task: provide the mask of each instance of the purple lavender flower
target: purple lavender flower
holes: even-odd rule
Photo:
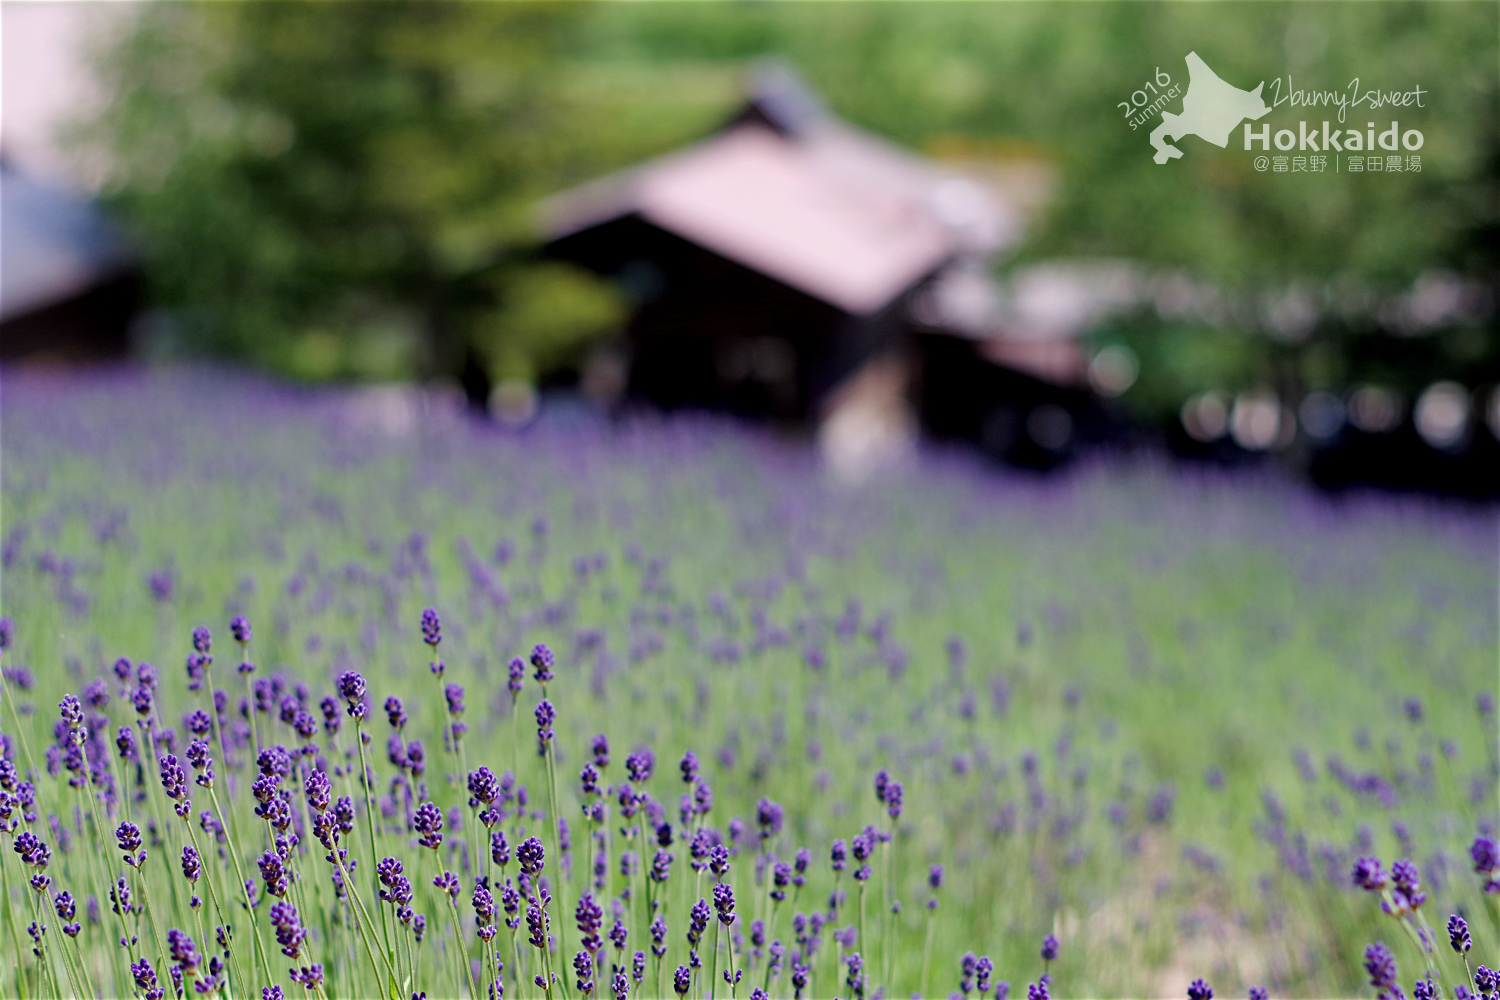
[[[213,722],[209,715],[200,709],[195,709],[183,716],[183,726],[198,739],[204,739],[211,733]]]
[[[175,809],[180,816],[186,817],[190,809],[190,801],[186,793],[187,785],[186,772],[175,755],[169,753],[159,759],[160,778],[166,796],[177,803]]]
[[[586,995],[592,992],[594,988],[593,975],[593,961],[591,953],[585,948],[576,953],[573,962],[575,972],[576,986],[580,993]]]
[[[336,700],[331,696],[326,696],[319,701],[319,706],[323,719],[324,730],[330,737],[335,736],[341,725],[341,721]]]
[[[1382,867],[1378,858],[1372,857],[1361,857],[1356,861],[1351,873],[1351,878],[1354,885],[1364,890],[1376,893],[1382,892],[1389,883],[1389,877]]]
[[[257,863],[268,894],[278,897],[284,897],[290,887],[290,880],[282,859],[279,854],[271,851],[266,851],[261,856]]]
[[[1475,970],[1473,977],[1475,986],[1481,995],[1488,995],[1500,989],[1500,972],[1496,972],[1481,964]]]
[[[383,706],[391,726],[399,732],[403,729],[408,720],[402,701],[399,697],[389,696],[385,701]]]
[[[269,912],[269,919],[276,932],[276,937],[284,956],[295,961],[300,958],[300,948],[308,936],[307,930],[301,925],[298,913],[294,905],[284,900],[272,905]]]
[[[649,927],[649,932],[651,939],[651,950],[654,957],[659,960],[665,956],[667,948],[666,940],[668,928],[664,918],[658,914]]]
[[[304,781],[304,790],[308,804],[316,812],[325,812],[329,807],[332,797],[332,787],[331,782],[326,772],[321,770],[312,770]]]
[[[602,946],[602,940],[599,933],[602,927],[604,912],[602,907],[597,903],[592,894],[585,893],[580,899],[575,910],[575,919],[583,947],[590,952],[598,952]]]
[[[196,882],[202,873],[202,864],[197,849],[191,845],[185,845],[182,851],[181,860],[181,867],[184,877],[191,882]]]
[[[555,720],[555,711],[550,701],[543,699],[537,706],[535,710],[535,719],[538,731],[538,740],[543,746],[552,740],[554,733],[552,726]]]
[[[249,621],[243,615],[237,615],[232,618],[229,625],[234,640],[241,645],[248,645],[252,637],[252,630]]]
[[[515,657],[509,662],[507,687],[514,701],[519,697],[524,685],[525,663],[521,658]]]
[[[420,804],[413,817],[412,824],[414,831],[421,835],[419,841],[421,846],[437,850],[443,841],[443,818],[441,810],[430,801]]]
[[[729,869],[730,857],[728,849],[723,844],[714,844],[709,853],[709,869],[716,879],[722,879]]]
[[[679,965],[673,975],[673,987],[678,997],[685,997],[690,988],[691,982],[691,972],[687,966]]]
[[[1251,986],[1248,992],[1248,1000],[1269,1000],[1269,994],[1265,987],[1258,986]]]
[[[1049,984],[1044,980],[1035,983],[1029,984],[1027,995],[1029,1000],[1050,1000]]]
[[[534,677],[537,682],[544,685],[552,681],[555,676],[552,669],[555,664],[555,659],[551,650],[544,644],[537,644],[530,654],[530,661],[534,671]]]
[[[203,960],[196,950],[196,946],[189,934],[173,927],[168,931],[167,938],[168,952],[173,962],[189,977],[195,975],[197,968]]]
[[[443,689],[449,715],[453,717],[459,717],[465,710],[464,697],[464,689],[460,685],[449,683]]]
[[[1469,850],[1474,872],[1486,879],[1485,892],[1492,894],[1500,894],[1500,880],[1496,880],[1496,873],[1500,868],[1500,849],[1494,840],[1484,836],[1478,836],[1473,842]]]
[[[461,883],[458,877],[450,871],[446,870],[432,880],[434,887],[448,894],[451,904],[456,906],[457,897],[461,891]]]
[[[1389,914],[1399,916],[1417,909],[1426,901],[1426,894],[1420,890],[1420,880],[1416,865],[1408,859],[1403,859],[1393,864],[1391,871],[1391,885],[1390,899],[1382,902],[1382,909]]]
[[[610,760],[608,741],[606,735],[601,733],[595,736],[591,742],[591,754],[594,765],[602,772],[608,767]]]
[[[78,697],[72,694],[64,695],[59,705],[62,722],[70,729],[76,731],[84,727],[84,714],[82,705]]]
[[[526,914],[526,920],[530,944],[539,950],[547,947],[547,916],[538,898],[533,896],[529,899]]]
[[[719,882],[713,887],[713,904],[720,923],[727,927],[735,921],[735,901],[732,889],[727,883]]]
[[[510,848],[503,831],[497,830],[491,834],[491,858],[494,864],[502,868],[506,867],[510,860]]]
[[[623,972],[616,972],[613,977],[612,984],[612,993],[615,1000],[626,1000],[629,992],[630,986],[626,976]]]
[[[980,956],[976,963],[976,988],[981,995],[987,994],[990,986],[990,978],[993,972],[993,961],[987,956]]]
[[[630,781],[638,785],[645,783],[651,776],[654,766],[654,756],[649,749],[637,751],[627,755],[625,765]]]
[[[435,650],[441,641],[441,625],[439,616],[434,608],[425,608],[421,615],[421,629],[424,642]]]
[[[769,897],[776,902],[781,902],[785,900],[787,887],[791,884],[793,873],[792,866],[783,862],[777,862],[772,869],[773,888]]]
[[[123,859],[126,864],[135,867],[144,861],[144,851],[139,859],[133,854],[142,847],[143,842],[141,830],[138,826],[127,821],[120,824],[116,830],[117,847],[124,853]]]
[[[212,788],[215,776],[213,769],[213,761],[209,754],[209,744],[205,741],[200,739],[192,741],[186,753],[186,757],[193,768],[198,772],[195,781],[200,787]]]
[[[700,765],[698,757],[693,751],[689,750],[684,755],[679,764],[683,782],[688,785],[692,785],[698,775]]]
[[[1383,942],[1377,942],[1367,947],[1364,954],[1364,966],[1370,977],[1370,984],[1377,990],[1387,990],[1396,984],[1397,968],[1395,958]]]
[[[845,841],[841,839],[837,839],[832,843],[831,854],[832,868],[835,873],[840,873],[845,869],[848,857],[848,847]]]
[[[708,904],[705,899],[700,898],[690,910],[689,927],[686,935],[690,948],[696,949],[711,920],[711,912]]]
[[[887,814],[893,822],[899,820],[902,812],[904,796],[904,789],[901,782],[892,780],[886,790],[886,798]]]
[[[363,700],[366,690],[366,683],[361,674],[355,671],[345,671],[339,675],[337,682],[339,694],[347,704],[347,710],[349,715],[358,721],[363,719],[365,714]]]
[[[1198,977],[1192,981],[1188,988],[1187,993],[1188,1000],[1212,1000],[1213,996],[1212,989],[1206,981]]]
[[[1057,959],[1059,953],[1060,945],[1058,939],[1053,935],[1049,934],[1044,939],[1041,950],[1041,957],[1048,963]]]
[[[481,766],[468,774],[467,785],[470,796],[469,803],[471,808],[492,805],[498,798],[500,794],[499,780],[487,766]]]
[[[1449,917],[1447,927],[1451,946],[1456,953],[1462,954],[1468,952],[1472,946],[1472,941],[1466,920],[1462,916],[1455,914]]]
[[[142,958],[141,961],[130,963],[130,971],[137,988],[148,995],[156,990],[158,980],[155,972],[146,958]]]
[[[847,968],[846,975],[846,984],[856,998],[864,997],[865,983],[863,971],[864,961],[860,952],[853,952],[845,958]]]
[[[529,877],[536,878],[542,871],[545,865],[545,851],[542,843],[537,837],[530,837],[516,848],[516,858],[522,872]]]
[[[757,805],[757,820],[760,838],[763,843],[780,833],[783,825],[784,815],[784,810],[778,803],[763,797]]]
[[[324,981],[324,966],[320,963],[314,963],[309,966],[291,969],[288,974],[292,981],[297,982],[310,992],[318,990]]]

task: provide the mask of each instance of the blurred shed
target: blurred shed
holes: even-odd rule
[[[713,135],[689,147],[555,196],[544,205],[547,252],[618,280],[637,305],[628,327],[628,393],[667,407],[691,406],[828,423],[834,409],[855,407],[900,433],[918,330],[981,335],[989,318],[976,312],[971,323],[952,309],[954,284],[980,285],[978,298],[993,297],[987,261],[1020,237],[1020,211],[983,183],[842,122],[830,113],[785,67],[774,63],[755,71],[746,105]]]
[[[139,282],[135,259],[126,242],[94,203],[69,191],[40,184],[0,158],[0,359],[71,363],[118,359],[128,353],[128,330],[138,302]]]

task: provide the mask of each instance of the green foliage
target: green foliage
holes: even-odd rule
[[[564,100],[556,95],[557,60],[578,13],[566,6],[379,4],[166,5],[145,7],[136,30],[111,54],[106,76],[121,95],[94,129],[113,154],[108,196],[133,224],[144,244],[154,288],[162,302],[178,308],[196,346],[310,377],[391,375],[453,368],[478,329],[491,341],[502,328],[510,355],[557,340],[568,323],[504,301],[508,288],[533,297],[539,283],[563,295],[551,270],[530,277],[534,202],[558,184],[575,152]],[[591,298],[580,306],[588,322],[597,324],[601,311]]]
[[[577,301],[550,277],[525,277],[537,239],[533,212],[540,197],[697,139],[725,118],[741,98],[741,73],[753,58],[785,56],[841,116],[917,150],[1012,150],[1055,171],[1054,197],[1012,263],[1075,256],[1124,258],[1252,298],[1292,284],[1397,291],[1436,267],[1482,276],[1495,268],[1476,235],[1496,222],[1497,10],[1493,4],[845,3],[528,5],[524,4],[397,3],[145,5],[137,28],[109,56],[105,81],[118,98],[92,130],[115,166],[107,190],[143,239],[156,292],[192,343],[312,377],[455,370],[468,344],[506,372],[535,372],[565,357],[552,347],[606,329],[590,291]],[[1187,52],[1196,50],[1231,85],[1326,89],[1423,87],[1424,108],[1351,113],[1423,129],[1423,172],[1379,175],[1257,173],[1236,135],[1223,151],[1189,136],[1183,160],[1154,164],[1144,126],[1132,132],[1117,105],[1159,69],[1185,83]],[[1141,356],[1165,361],[1136,391],[1176,397],[1212,374],[1219,386],[1279,378],[1260,323],[1240,322],[1243,334],[1162,324],[1137,330]],[[1481,329],[1428,352],[1450,370],[1496,356],[1493,333]],[[1359,330],[1328,333],[1318,350],[1350,359],[1362,349]],[[1275,129],[1328,115],[1283,105],[1265,119]],[[579,316],[574,326],[535,305],[547,298]]]

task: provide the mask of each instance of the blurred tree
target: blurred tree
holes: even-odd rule
[[[562,5],[384,3],[143,5],[135,29],[108,54],[103,71],[117,98],[84,136],[107,147],[106,196],[133,226],[143,245],[156,296],[187,345],[310,378],[466,372],[475,397],[491,375],[534,376],[539,361],[552,360],[619,320],[617,301],[587,275],[533,260],[535,200],[596,163],[579,149],[566,100],[558,94],[559,56],[577,24],[578,8]]]

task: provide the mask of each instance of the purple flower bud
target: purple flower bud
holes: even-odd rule
[[[444,693],[448,712],[450,716],[456,717],[462,714],[465,708],[464,699],[464,689],[459,685],[450,683],[445,686]]]
[[[1188,1000],[1212,1000],[1213,996],[1213,990],[1206,981],[1200,978],[1193,980],[1188,988],[1187,993]]]
[[[413,828],[420,836],[419,842],[422,846],[436,850],[442,843],[443,818],[441,810],[434,803],[426,802],[418,807],[412,821]]]
[[[510,862],[510,849],[504,832],[497,830],[491,834],[491,856],[493,863],[497,865],[503,869]]]
[[[1472,941],[1466,921],[1461,915],[1450,915],[1447,926],[1451,946],[1456,953],[1462,954],[1468,952],[1472,946]]]
[[[337,682],[339,694],[349,705],[350,714],[354,716],[354,707],[363,699],[366,689],[366,684],[362,675],[355,671],[345,671],[339,675]]]
[[[515,657],[509,662],[507,687],[512,696],[513,700],[518,697],[524,685],[525,663],[520,657]]]
[[[555,711],[550,701],[543,699],[537,706],[535,710],[535,719],[538,730],[538,741],[543,744],[550,742],[554,735],[553,726],[555,719]]]
[[[424,643],[435,649],[441,641],[441,625],[439,616],[434,608],[425,608],[421,615],[421,629]]]
[[[1376,893],[1382,892],[1389,883],[1389,877],[1382,867],[1378,858],[1370,857],[1362,857],[1357,860],[1352,870],[1351,877],[1354,885],[1364,890]]]
[[[1385,990],[1395,985],[1397,973],[1395,958],[1381,941],[1367,947],[1364,954],[1364,966],[1370,977],[1370,983],[1376,990]]]
[[[720,923],[726,927],[735,921],[735,898],[731,887],[728,883],[718,882],[713,889],[713,904]]]
[[[251,641],[252,635],[251,625],[244,616],[234,616],[230,622],[230,630],[235,641],[241,645],[246,645]]]
[[[181,857],[181,866],[184,877],[194,883],[202,874],[202,864],[196,848],[191,845],[185,845]]]
[[[534,677],[539,683],[544,684],[551,682],[555,676],[552,669],[555,664],[555,659],[551,650],[544,644],[537,644],[530,655],[530,661],[534,671]]]
[[[533,878],[537,877],[543,869],[545,864],[545,851],[542,843],[537,837],[530,837],[516,848],[516,859],[523,873]]]

